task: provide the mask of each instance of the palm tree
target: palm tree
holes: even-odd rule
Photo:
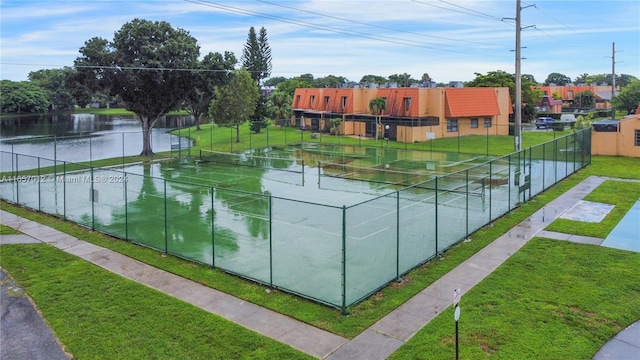
[[[381,123],[381,116],[382,112],[386,109],[386,99],[381,97],[379,97],[372,99],[369,103],[369,109],[372,114],[377,115],[378,115],[376,121],[376,142],[378,138],[378,130],[379,126]]]
[[[292,110],[291,106],[292,100],[291,96],[287,92],[275,90],[271,95],[268,100],[267,108],[270,115],[277,120],[281,120],[283,119],[290,118],[292,114]]]

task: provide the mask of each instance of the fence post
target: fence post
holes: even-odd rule
[[[509,181],[508,188],[508,212],[512,211],[511,210],[511,204],[510,206],[511,198],[511,190],[512,184],[511,186],[511,181]],[[508,157],[508,175],[510,179],[511,177],[511,154],[509,154]],[[515,173],[514,175],[514,185],[515,183]]]
[[[492,166],[493,160],[489,162],[489,221],[491,224],[492,220]]]
[[[542,146],[543,157],[542,166],[543,187],[542,189],[543,191],[546,189],[545,180],[546,174],[545,176],[546,162],[546,143],[543,143]]]
[[[92,221],[92,230],[95,230],[95,201],[94,176],[94,169],[91,165],[91,170],[90,172],[91,176],[90,180],[91,188],[90,186],[91,192],[90,201],[91,201]]]
[[[66,162],[63,162],[63,219],[66,220]]]
[[[128,177],[124,171],[123,172],[123,176],[125,176],[124,180],[124,187],[125,217],[125,239],[129,240],[128,235],[128,200],[127,193],[128,189],[127,188]]]
[[[121,133],[122,137],[122,160],[123,170],[125,166],[125,145],[124,132]]]
[[[167,213],[167,183],[166,179],[163,180],[164,186],[164,228],[165,242],[164,255],[168,254],[168,226],[167,222],[168,218]]]
[[[269,256],[270,278],[270,288],[273,288],[273,257],[272,236],[272,222],[273,224],[272,217],[272,197],[270,194],[268,200],[269,212]]]
[[[215,268],[215,220],[214,213],[215,215],[214,208],[214,189],[215,188],[211,187],[211,221],[212,253],[212,267]]]
[[[400,276],[400,269],[399,271],[400,263],[400,256],[399,252],[400,240],[400,228],[399,230],[400,224],[400,192],[396,191],[397,208],[396,209],[396,281],[399,282],[401,281]]]
[[[37,166],[38,170],[37,172],[38,178],[37,176],[38,186],[38,211],[41,211],[41,177],[40,161],[40,157],[38,157],[37,160]]]
[[[439,208],[438,199],[438,178],[436,175],[435,180],[435,254],[437,255],[439,254],[438,249],[438,206]]]
[[[465,235],[468,239],[469,233],[469,176],[468,169],[466,169],[465,172],[466,179],[465,180],[465,196],[466,208],[465,215],[466,223],[466,227],[465,232],[466,230],[466,235]]]
[[[347,315],[346,306],[346,207],[344,204],[342,210],[342,302],[341,313],[343,316]]]
[[[19,184],[18,177],[19,167],[19,163],[18,158],[19,160],[18,154],[15,154],[15,158],[16,170],[14,178],[16,186],[16,203],[19,204]]]
[[[563,137],[565,138],[565,178],[568,177],[569,173],[568,172],[568,136]]]
[[[531,191],[532,185],[532,147],[529,147],[529,199],[531,199],[532,195],[532,189]]]

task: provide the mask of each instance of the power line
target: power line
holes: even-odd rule
[[[576,33],[576,30],[568,26],[560,21],[554,17],[549,13],[541,9],[535,4],[529,4],[525,2],[524,4],[528,6],[532,6],[536,8],[536,9],[544,14],[559,24],[570,30],[575,33]]]
[[[292,20],[278,16],[266,14],[227,5],[223,5],[203,0],[184,0],[184,1],[215,8],[237,13],[259,17],[310,28],[317,29],[340,34],[369,39],[388,43],[440,51],[471,55],[475,54],[468,52],[449,49],[445,49],[431,46],[419,45],[422,42],[385,36],[376,36],[365,33],[334,28],[297,20]],[[502,58],[502,56],[486,54],[483,56]]]
[[[409,31],[392,28],[363,22],[353,20],[315,12],[281,4],[274,3],[264,0],[257,0],[270,5],[277,6],[294,10],[324,17],[348,22],[386,30],[426,37],[458,42],[482,45],[496,46],[498,45],[493,44],[464,40],[433,35],[428,35],[426,34]]]
[[[467,15],[473,15],[472,13],[474,13],[493,20],[501,21],[501,18],[496,17],[492,15],[483,13],[475,10],[471,9],[455,4],[442,0],[440,0],[440,2],[453,6],[466,10],[470,12],[472,12],[471,13]]]

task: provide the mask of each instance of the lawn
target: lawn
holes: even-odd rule
[[[158,359],[237,359],[241,358],[272,359],[276,353],[278,357],[289,359],[306,359],[310,357],[275,340],[270,339],[175,298],[102,269],[77,257],[43,244],[31,245],[2,245],[2,265],[34,301],[57,337],[69,352],[77,359]]]
[[[459,343],[461,359],[501,358],[506,359],[591,359],[606,341],[640,317],[640,253],[540,238],[534,238],[495,271],[462,297],[460,302]],[[391,359],[455,359],[455,329],[453,311],[450,307],[422,329],[393,355]]]
[[[592,223],[559,218],[546,227],[546,230],[564,233],[601,238],[605,238],[613,229],[640,197],[640,182],[628,182],[607,180],[592,192],[585,197],[583,200],[614,205],[614,207],[601,222],[596,223]]]

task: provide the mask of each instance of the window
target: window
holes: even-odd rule
[[[486,117],[488,118],[484,118],[484,127],[487,128],[491,128],[492,126],[492,118]]]
[[[640,146],[640,130],[635,130],[635,146]]]
[[[311,95],[310,98],[310,107],[313,107],[315,102],[315,95]]]
[[[447,132],[458,132],[458,120],[456,119],[448,119],[447,122]]]
[[[476,118],[471,118],[470,128],[471,127],[473,129],[478,128],[478,119]]]
[[[572,90],[568,90],[568,99],[573,99],[573,92]]]
[[[347,106],[347,98],[346,96],[342,96],[341,101],[342,110],[345,110]]]
[[[330,98],[329,96],[325,96],[325,110],[328,110],[329,108],[330,102]]]
[[[409,111],[411,106],[411,102],[412,98],[403,98],[404,107],[404,111],[407,112]]]
[[[295,106],[293,107],[298,107],[298,103],[299,104],[301,99],[301,95],[297,95],[296,98]]]

